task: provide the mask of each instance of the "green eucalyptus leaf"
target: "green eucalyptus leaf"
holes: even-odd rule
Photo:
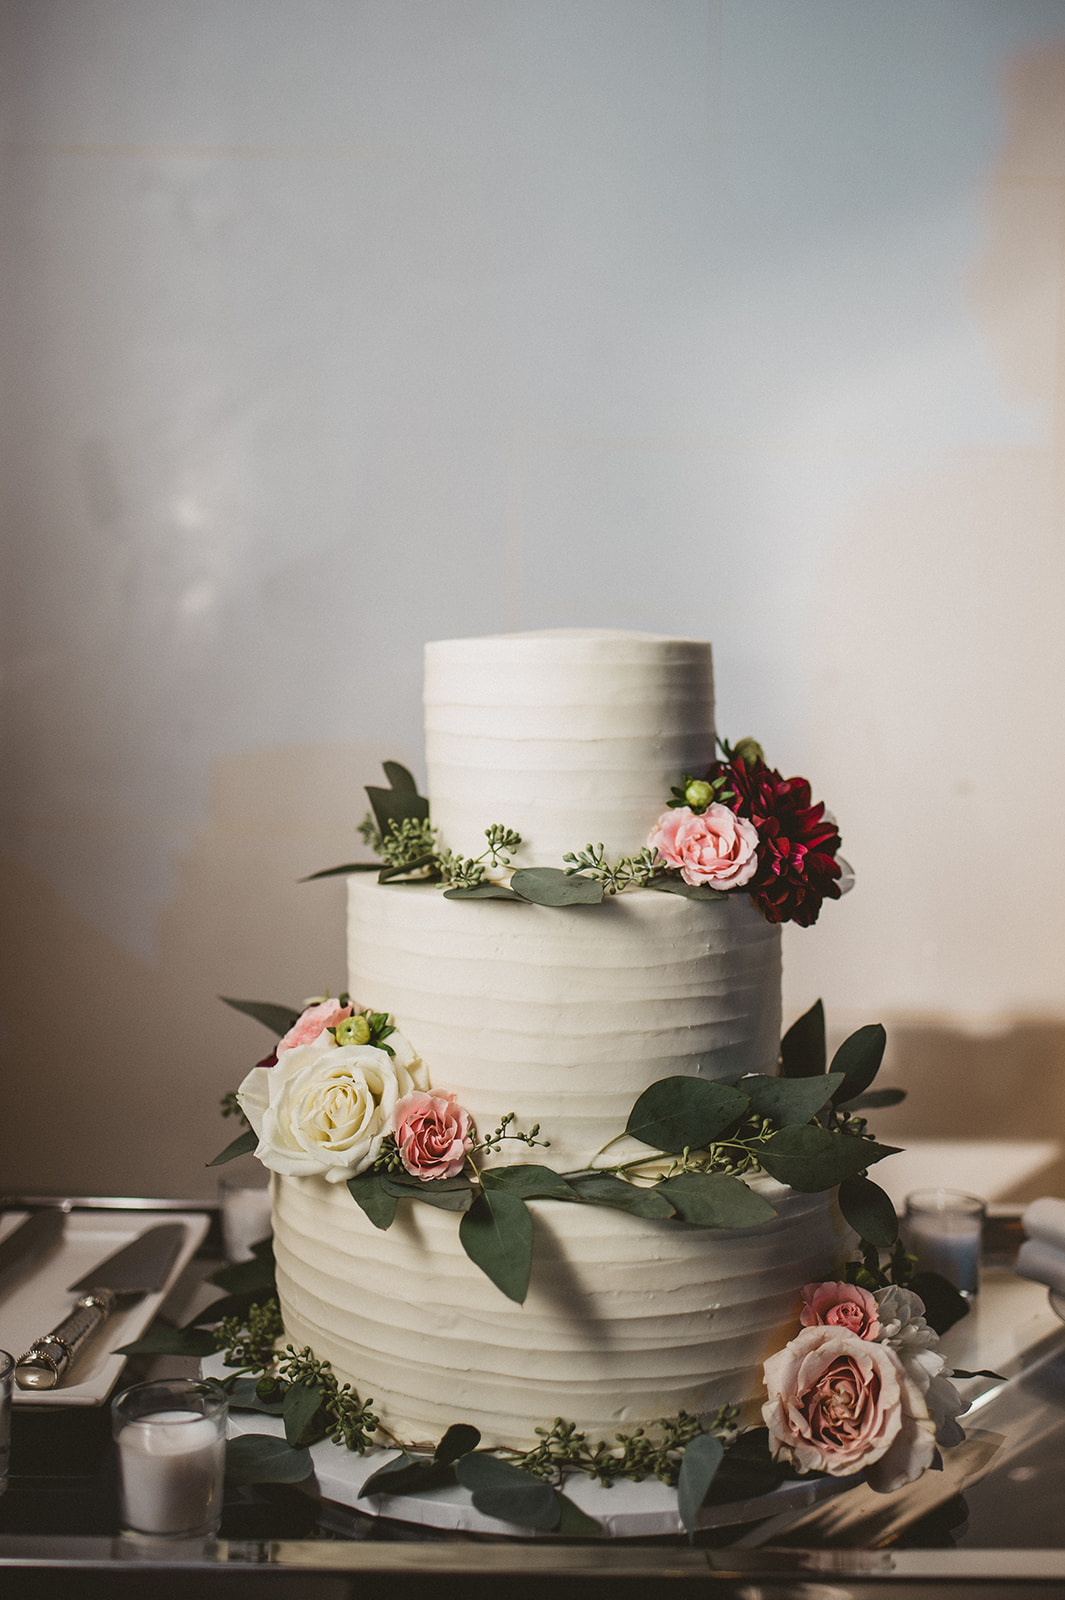
[[[614,1208],[639,1217],[665,1219],[675,1215],[673,1206],[659,1191],[659,1187],[640,1187],[608,1172],[592,1172],[568,1176],[567,1183],[582,1201]]]
[[[958,1289],[942,1275],[934,1272],[916,1272],[906,1286],[923,1301],[927,1323],[941,1336],[953,1325],[969,1314],[970,1306]]]
[[[682,1458],[677,1487],[678,1510],[685,1530],[691,1536],[696,1531],[699,1512],[705,1502],[711,1486],[724,1458],[724,1447],[721,1439],[709,1434],[699,1434],[686,1445]]]
[[[245,1000],[224,996],[219,996],[223,1003],[263,1024],[279,1037],[286,1033],[298,1019],[300,1012],[292,1008],[268,1002]]]
[[[898,1149],[817,1126],[808,1125],[780,1129],[758,1150],[759,1165],[774,1178],[802,1192],[819,1192],[834,1187],[842,1181],[889,1155],[896,1153]]]
[[[727,892],[715,889],[710,884],[691,885],[678,875],[674,876],[668,874],[653,879],[648,887],[657,891],[669,893],[693,900],[719,900],[727,898]]]
[[[300,878],[298,882],[303,883],[338,876],[371,871],[379,871],[381,862],[375,861],[342,864],[328,869],[323,869]]]
[[[451,888],[444,891],[443,897],[453,900],[488,899],[507,900],[528,903],[528,898],[501,884],[481,883],[474,886]]]
[[[469,1178],[463,1174],[449,1179],[423,1180],[391,1173],[380,1173],[378,1175],[382,1192],[396,1199],[411,1198],[444,1210],[455,1212],[463,1212],[469,1209],[473,1198],[473,1191]]]
[[[259,1378],[236,1376],[224,1384],[230,1410],[256,1412],[281,1417],[283,1402],[283,1393],[279,1392],[274,1398],[265,1399],[258,1394]]]
[[[823,1001],[819,1000],[793,1024],[781,1040],[780,1075],[786,1078],[820,1076],[825,1073],[827,1058]]]
[[[711,1504],[722,1504],[750,1500],[770,1492],[785,1478],[788,1469],[771,1457],[767,1428],[759,1427],[744,1431],[726,1451],[724,1460],[711,1485],[708,1498]]]
[[[388,835],[390,824],[394,822],[398,827],[404,820],[427,820],[429,815],[429,801],[419,795],[414,778],[407,769],[398,763],[389,761],[382,764],[391,787],[366,786],[366,792],[377,823],[378,831],[383,837]]]
[[[532,1220],[524,1201],[518,1196],[504,1191],[483,1188],[462,1217],[459,1226],[459,1239],[467,1255],[509,1299],[521,1303],[527,1296],[532,1260]]]
[[[322,1396],[317,1388],[303,1383],[290,1383],[285,1390],[282,1402],[282,1415],[284,1420],[286,1440],[290,1446],[298,1447],[315,1443],[326,1435],[328,1428],[322,1405]]]
[[[886,1044],[886,1032],[882,1024],[872,1024],[861,1027],[841,1044],[832,1060],[832,1071],[844,1073],[844,1081],[833,1097],[835,1104],[848,1102],[869,1088],[881,1065]]]
[[[198,1327],[158,1328],[150,1330],[136,1340],[116,1348],[115,1353],[127,1355],[170,1355],[200,1358],[215,1353],[217,1342],[213,1333]]]
[[[267,1290],[273,1292],[275,1288],[275,1272],[272,1242],[269,1249],[246,1260],[221,1267],[209,1275],[206,1281],[233,1294]]]
[[[360,1491],[360,1496],[391,1495],[423,1492],[427,1490],[454,1485],[457,1481],[453,1462],[413,1458],[403,1451],[400,1456],[371,1474]]]
[[[196,1314],[185,1326],[189,1327],[212,1326],[220,1322],[225,1318],[234,1315],[244,1317],[250,1306],[262,1298],[262,1289],[251,1289],[228,1295],[213,1301]]]
[[[842,1073],[832,1073],[823,1076],[788,1078],[752,1075],[741,1078],[738,1085],[749,1097],[754,1111],[781,1126],[808,1122],[826,1106],[835,1091],[844,1080]]]
[[[378,882],[382,884],[405,877],[428,866],[435,866],[436,858],[431,851],[402,864],[379,867]],[[437,871],[419,878],[417,881],[421,883],[439,880],[440,875]]]
[[[511,878],[511,888],[523,899],[542,906],[557,907],[580,904],[598,904],[604,899],[604,888],[597,880],[579,875],[571,875],[560,869],[545,867],[518,868]]]
[[[771,1204],[736,1177],[722,1173],[685,1172],[664,1180],[656,1186],[657,1192],[669,1201],[679,1219],[687,1224],[715,1228],[744,1228],[761,1226],[777,1215]]]
[[[502,1189],[526,1199],[547,1198],[562,1200],[574,1200],[576,1196],[574,1190],[564,1178],[545,1166],[530,1163],[485,1168],[479,1173],[482,1186],[492,1189]]]
[[[394,1221],[397,1205],[397,1195],[385,1187],[380,1173],[369,1170],[346,1181],[348,1191],[376,1228],[386,1231]]]
[[[460,1483],[471,1492],[475,1508],[486,1515],[523,1526],[548,1531],[558,1528],[561,1517],[561,1509],[555,1490],[547,1483],[530,1475],[519,1468],[491,1456],[474,1454],[465,1456],[457,1463],[456,1472]]]
[[[899,1104],[907,1097],[907,1090],[895,1087],[885,1087],[880,1089],[874,1089],[855,1096],[852,1100],[838,1102],[837,1109],[848,1114],[867,1109],[882,1109]]]
[[[254,1152],[259,1142],[258,1136],[253,1129],[247,1129],[230,1143],[220,1154],[207,1163],[208,1167],[215,1167],[226,1163],[240,1156]]]
[[[226,1479],[230,1484],[247,1485],[266,1483],[294,1483],[303,1482],[312,1475],[313,1469],[309,1451],[305,1448],[294,1448],[285,1441],[272,1435],[258,1434],[245,1434],[229,1440],[226,1447]]]
[[[655,1082],[638,1098],[628,1118],[625,1132],[653,1148],[676,1154],[685,1148],[700,1149],[720,1137],[748,1111],[750,1102],[745,1092],[732,1086],[695,1077],[677,1075]]]
[[[863,1241],[882,1249],[889,1249],[898,1237],[898,1221],[893,1203],[888,1195],[875,1182],[861,1175],[854,1175],[844,1179],[839,1186],[838,1199],[842,1215]]]
[[[560,1517],[555,1530],[558,1534],[576,1537],[597,1537],[602,1535],[604,1531],[601,1524],[582,1510],[560,1490],[556,1490],[555,1494],[560,1507]]]
[[[462,1423],[450,1425],[439,1442],[434,1453],[433,1461],[441,1465],[455,1462],[478,1447],[481,1437],[480,1431],[474,1426]]]

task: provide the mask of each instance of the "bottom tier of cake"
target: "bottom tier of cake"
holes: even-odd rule
[[[384,1425],[405,1443],[436,1441],[450,1424],[462,1421],[480,1428],[484,1444],[530,1447],[536,1430],[563,1416],[597,1440],[683,1410],[700,1415],[759,1395],[762,1361],[796,1332],[799,1288],[808,1281],[837,1277],[852,1239],[830,1195],[800,1195],[764,1178],[754,1180],[779,1213],[770,1224],[743,1230],[711,1230],[636,1218],[609,1208],[534,1201],[534,1272],[525,1304],[508,1301],[467,1258],[459,1241],[456,1215],[407,1201],[386,1233],[375,1228],[343,1187],[317,1178],[274,1178],[273,1203],[277,1279],[288,1343],[309,1347],[374,1406]]]

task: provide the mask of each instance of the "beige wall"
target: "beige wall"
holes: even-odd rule
[[[211,1194],[205,1162],[233,1133],[214,1108],[266,1045],[265,1033],[216,1002],[219,992],[292,1002],[343,980],[342,887],[295,879],[354,854],[362,793],[387,755],[420,764],[420,645],[428,638],[520,627],[626,626],[714,638],[721,730],[759,735],[780,767],[807,773],[839,818],[859,886],[812,931],[787,934],[786,1015],[824,995],[834,1036],[876,1017],[891,1025],[889,1071],[912,1098],[877,1124],[884,1137],[1055,1139],[1063,1134],[1064,884],[1056,845],[1063,798],[1065,7],[1056,3],[904,5],[628,0],[342,4],[11,2],[0,6],[5,204],[4,562],[1,1039],[9,1092],[0,1132],[0,1191]],[[1011,1195],[1063,1184],[1056,1155],[987,1189]]]

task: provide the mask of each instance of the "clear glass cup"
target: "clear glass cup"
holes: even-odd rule
[[[176,1379],[142,1383],[127,1389],[112,1402],[112,1425],[118,1453],[121,1518],[124,1531],[150,1536],[201,1538],[217,1532],[222,1510],[227,1407],[225,1395],[215,1383]]]
[[[10,1451],[10,1432],[13,1376],[15,1361],[12,1355],[5,1351],[0,1350],[0,1494],[5,1491],[8,1483]]]
[[[906,1197],[903,1229],[906,1246],[916,1258],[918,1270],[936,1272],[948,1280],[967,1298],[971,1299],[978,1292],[983,1230],[987,1207],[982,1199],[963,1192],[942,1188],[914,1192]]]

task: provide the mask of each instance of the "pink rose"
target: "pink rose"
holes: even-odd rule
[[[393,1109],[393,1129],[403,1166],[410,1175],[422,1179],[436,1179],[456,1176],[461,1170],[472,1144],[469,1115],[457,1102],[453,1094],[435,1095],[415,1090],[399,1100]]]
[[[328,999],[317,1004],[306,1007],[289,1030],[280,1040],[276,1048],[277,1055],[295,1047],[313,1043],[328,1027],[334,1027],[342,1020],[352,1014],[353,1008],[350,1004],[342,1006],[337,999]]]
[[[809,1283],[802,1288],[803,1304],[800,1319],[802,1327],[822,1325],[845,1327],[864,1340],[876,1340],[881,1332],[878,1302],[868,1290],[840,1282]]]
[[[884,1493],[916,1478],[931,1464],[935,1451],[935,1428],[920,1390],[889,1346],[857,1337],[846,1328],[821,1325],[805,1328],[764,1366],[768,1398],[762,1409],[774,1458],[790,1461],[800,1472],[817,1471],[840,1477],[866,1470],[869,1486]]]
[[[736,888],[746,883],[757,870],[758,833],[752,822],[737,815],[720,803],[712,802],[703,814],[696,814],[687,806],[666,810],[652,829],[647,842],[666,865],[679,870],[684,881],[693,885],[708,883],[719,889]]]

